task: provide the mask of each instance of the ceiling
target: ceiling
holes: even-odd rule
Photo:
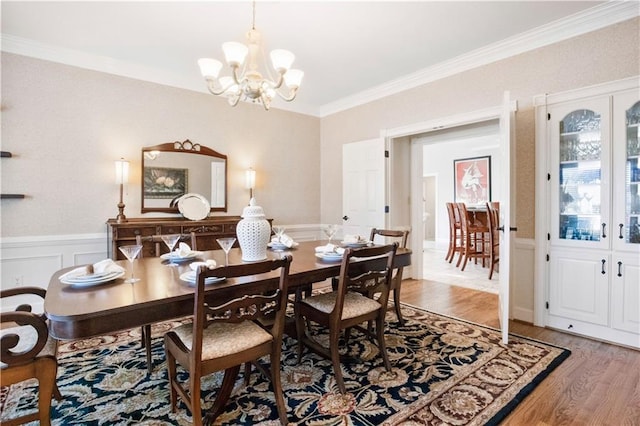
[[[288,49],[297,56],[293,66],[304,71],[305,75],[297,100],[289,104],[273,104],[286,109],[321,116],[443,76],[448,72],[476,66],[593,29],[594,17],[615,9],[618,22],[620,13],[626,14],[628,19],[638,14],[627,5],[623,12],[601,1],[303,1],[258,1],[256,5],[256,28],[262,33],[266,52],[276,48]],[[251,27],[252,7],[249,1],[199,1],[195,2],[107,1],[43,2],[3,0],[1,4],[2,20],[2,50],[198,91],[207,91],[196,62],[201,56],[223,59],[221,44],[226,41],[244,41],[244,35]]]

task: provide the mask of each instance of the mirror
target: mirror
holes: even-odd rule
[[[142,148],[142,196],[141,209],[142,213],[155,212],[179,213],[175,200],[186,193],[194,193],[204,196],[210,203],[212,211],[227,211],[226,184],[227,179],[226,170],[226,164],[227,156],[219,153],[205,146],[186,140],[182,142],[173,142]]]

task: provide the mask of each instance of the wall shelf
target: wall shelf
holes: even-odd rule
[[[0,199],[24,199],[26,195],[22,194],[0,194]],[[8,151],[0,151],[0,158],[12,158],[12,153]]]

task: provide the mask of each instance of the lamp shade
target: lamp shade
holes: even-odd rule
[[[289,70],[292,64],[295,59],[295,55],[291,52],[287,50],[281,49],[274,49],[270,54],[272,63],[275,70],[279,72]]]
[[[256,175],[255,170],[254,170],[250,168],[246,172],[246,188],[249,189],[254,189],[255,187],[255,181]]]
[[[124,184],[128,183],[129,177],[129,162],[123,159],[115,160],[115,170],[116,184],[121,185],[119,184]]]
[[[295,88],[299,88],[301,84],[302,79],[304,75],[303,71],[295,69],[290,69],[283,76],[285,83],[288,87]]]
[[[207,58],[202,58],[198,60],[198,64],[200,68],[201,74],[206,78],[217,78],[219,74],[222,67],[222,63],[218,60]]]
[[[232,66],[236,65],[239,66],[243,64],[248,52],[248,48],[244,44],[237,42],[225,42],[222,46],[225,57],[227,63]]]

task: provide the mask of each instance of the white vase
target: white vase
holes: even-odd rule
[[[269,243],[271,234],[271,228],[269,223],[266,219],[262,207],[255,205],[255,199],[251,198],[249,206],[243,208],[242,218],[238,223],[236,227],[237,238],[241,249],[243,261],[260,261],[267,259],[267,244]]]

